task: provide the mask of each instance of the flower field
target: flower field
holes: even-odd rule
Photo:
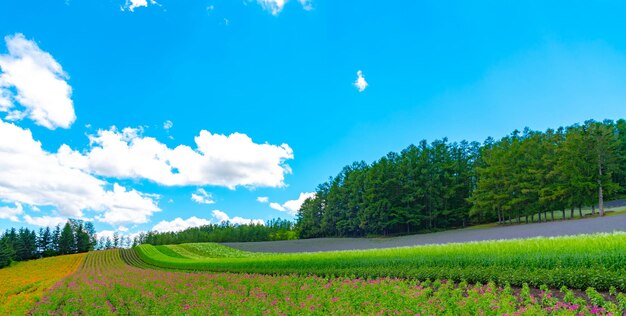
[[[79,254],[47,258],[17,263],[16,265],[8,268],[0,269],[0,315],[18,315],[23,314],[31,308],[35,301],[39,299],[43,293],[55,284],[59,280],[75,272],[82,264],[87,254]]]
[[[175,272],[150,269],[133,254],[133,250],[109,250],[89,253],[84,265],[77,273],[67,278],[37,304],[30,314],[37,315],[75,314],[106,315],[113,314],[146,315],[205,315],[209,314],[230,315],[297,315],[306,314],[321,315],[338,314],[391,315],[395,314],[428,315],[438,314],[457,315],[563,315],[620,314],[626,301],[623,295],[606,297],[590,289],[582,296],[564,288],[560,291],[552,292],[546,288],[531,291],[528,287],[514,288],[507,286],[499,287],[493,283],[481,284],[455,283],[444,281],[424,282],[392,278],[355,279],[339,277],[326,278],[314,276],[282,275],[278,276],[242,273],[201,273]],[[135,262],[139,267],[129,265],[125,262]]]
[[[600,290],[608,290],[613,287],[626,292],[626,233],[612,233],[549,238],[539,238],[454,244],[371,250],[286,254],[269,254],[247,253],[239,250],[227,251],[224,246],[213,244],[189,244],[159,248],[149,245],[138,246],[137,251],[142,260],[153,266],[169,269],[200,271],[306,275],[313,274],[329,277],[373,278],[382,277],[398,277],[422,280],[429,279],[445,279],[459,282],[463,280],[473,283],[495,281],[498,285],[507,283],[517,286],[527,283],[534,287],[546,285],[552,288],[566,287],[584,290],[590,286]],[[177,253],[173,256],[168,255],[170,251]]]

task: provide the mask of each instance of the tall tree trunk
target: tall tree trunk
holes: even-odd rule
[[[601,159],[598,159],[598,169],[599,173],[598,184],[598,190],[599,210],[600,216],[604,216],[604,206],[603,195],[602,178],[603,174],[602,172],[602,168]]]
[[[573,204],[571,207],[570,214],[570,218],[573,219],[574,217],[574,212],[575,208]]]
[[[525,222],[527,225],[529,221],[529,217],[527,214],[525,217]]]
[[[579,204],[578,206],[579,214],[580,218],[583,218],[582,208],[582,204]]]
[[[538,213],[538,222],[541,222],[542,220],[542,215],[541,217],[542,213],[540,210]]]
[[[604,209],[603,192],[603,188],[601,184],[599,186],[598,196],[599,200],[599,210],[600,216],[604,216],[605,214]]]
[[[562,220],[565,220],[566,218],[565,206],[564,208],[563,206],[562,211]]]
[[[591,208],[592,213],[590,214],[595,215],[595,204],[593,204],[592,203]]]
[[[554,210],[551,210],[551,221],[554,221]]]

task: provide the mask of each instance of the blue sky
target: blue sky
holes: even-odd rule
[[[0,229],[15,226],[34,227],[76,217],[92,220],[99,231],[130,234],[149,229],[173,229],[211,221],[288,218],[308,192],[355,160],[371,162],[390,151],[397,151],[422,139],[483,140],[488,136],[501,137],[515,129],[556,127],[592,119],[623,119],[626,100],[626,22],[621,14],[626,8],[622,1],[571,1],[567,3],[481,1],[477,2],[405,1],[386,3],[372,1],[226,0],[153,1],[97,0],[3,0],[0,9],[0,113]],[[360,88],[357,84],[357,71],[363,75]]]

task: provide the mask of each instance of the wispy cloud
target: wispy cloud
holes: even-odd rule
[[[192,193],[191,196],[192,201],[193,201],[200,204],[214,204],[215,202],[213,199],[212,195],[201,188],[198,188],[195,193]]]
[[[357,78],[355,82],[353,83],[356,88],[357,88],[359,92],[363,92],[368,86],[368,82],[365,79],[361,70],[358,70],[357,73]]]
[[[310,198],[314,198],[316,194],[313,192],[302,192],[297,199],[287,201],[282,204],[274,202],[269,203],[270,208],[274,209],[278,211],[285,212],[293,216],[297,214],[301,207],[304,202],[305,201]]]

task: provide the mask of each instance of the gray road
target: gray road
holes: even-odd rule
[[[224,243],[224,245],[243,250],[255,252],[277,252],[288,253],[362,249],[387,248],[431,244],[507,239],[524,238],[542,236],[560,236],[603,232],[626,231],[626,214],[607,217],[552,222],[489,228],[470,228],[427,234],[406,236],[391,238],[324,238],[284,241],[236,243]]]

